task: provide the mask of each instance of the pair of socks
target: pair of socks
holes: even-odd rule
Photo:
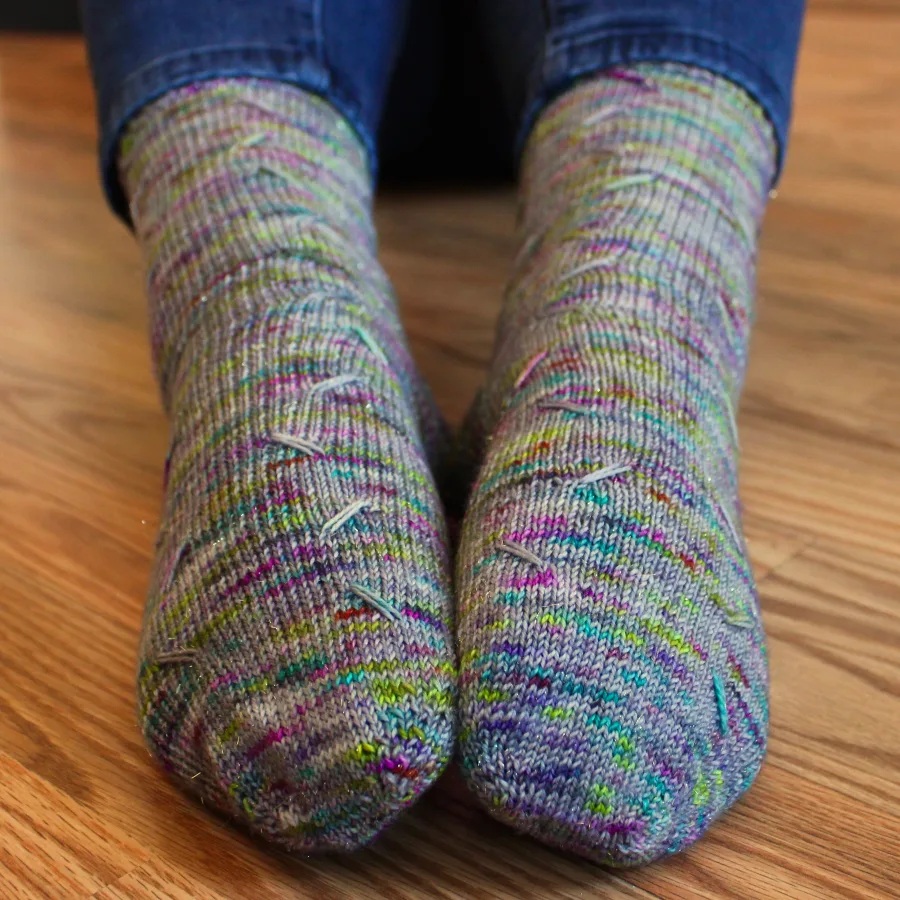
[[[353,849],[373,838],[437,778],[458,746],[460,767],[475,796],[493,815],[546,842],[612,865],[640,864],[688,845],[747,788],[761,765],[768,729],[765,637],[739,520],[735,410],[746,363],[757,237],[775,157],[773,133],[759,107],[742,90],[710,73],[673,64],[608,71],[578,84],[544,110],[527,143],[521,172],[520,247],[505,297],[491,369],[459,441],[473,478],[451,587],[451,554],[435,479],[451,452],[439,414],[410,357],[388,281],[377,260],[368,160],[355,132],[325,101],[284,84],[248,79],[209,81],[172,91],[137,114],[120,142],[120,173],[147,268],[153,357],[172,429],[163,514],[140,649],[138,693],[141,726],[152,752],[183,785],[265,837],[293,850]]]

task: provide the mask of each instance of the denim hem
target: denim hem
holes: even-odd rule
[[[720,38],[699,32],[630,28],[593,35],[589,33],[556,39],[550,35],[530,101],[526,107],[516,142],[516,158],[520,159],[526,141],[542,109],[580,78],[617,66],[646,62],[680,63],[705,69],[728,79],[743,89],[759,103],[773,127],[777,144],[776,168],[773,183],[777,183],[782,171],[791,111],[791,101],[767,72],[749,57],[743,49]]]
[[[375,139],[363,126],[359,112],[359,104],[336,82],[331,73],[300,47],[230,46],[202,48],[159,58],[130,74],[119,89],[108,109],[102,111],[100,147],[101,178],[105,195],[112,209],[127,225],[131,226],[128,204],[118,176],[116,157],[119,140],[126,125],[142,108],[170,91],[193,83],[223,78],[256,78],[287,83],[322,97],[340,112],[357,133],[366,150],[373,179],[376,175],[377,160]]]

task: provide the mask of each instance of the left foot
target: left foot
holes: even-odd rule
[[[768,678],[765,641],[756,591],[740,528],[734,414],[745,368],[754,283],[757,232],[774,166],[774,139],[762,111],[743,91],[709,72],[668,64],[611,72],[574,88],[545,110],[528,143],[523,170],[522,250],[507,294],[493,364],[478,418],[479,430],[490,436],[463,526],[459,568],[462,769],[487,809],[524,832],[605,863],[632,866],[678,850],[693,842],[753,781],[766,751]]]
[[[453,750],[455,669],[450,627],[452,615],[445,525],[430,468],[441,458],[442,423],[408,352],[389,283],[376,258],[368,160],[356,133],[327,102],[289,85],[250,79],[221,79],[178,88],[141,110],[125,132],[119,169],[147,264],[154,356],[173,435],[160,539],[142,635],[138,686],[140,723],[150,750],[182,786],[284,848],[301,852],[354,849],[373,839],[434,782]]]

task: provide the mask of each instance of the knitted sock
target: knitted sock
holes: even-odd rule
[[[149,748],[184,786],[289,849],[353,848],[371,838],[439,775],[451,752],[454,670],[445,525],[429,467],[441,445],[440,421],[410,360],[386,277],[376,261],[366,154],[352,130],[327,103],[288,86],[252,80],[221,80],[175,90],[137,115],[122,141],[120,169],[147,266],[153,353],[173,432],[160,537],[140,649],[139,716]]]
[[[527,145],[522,178],[521,249],[509,287],[488,384],[472,419],[476,431],[490,437],[464,523],[459,568],[462,764],[471,787],[498,817],[546,841],[610,864],[639,864],[688,845],[751,784],[762,762],[767,734],[767,663],[763,628],[739,518],[734,411],[745,369],[753,293],[757,233],[774,167],[774,136],[762,112],[741,89],[709,73],[677,65],[642,66],[605,73],[572,89],[544,111]]]

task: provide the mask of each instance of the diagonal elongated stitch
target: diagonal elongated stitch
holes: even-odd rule
[[[545,233],[542,229],[530,235],[524,242],[516,256],[513,263],[513,269],[518,268],[534,251],[543,239]]]
[[[260,165],[257,170],[257,175],[263,174],[280,179],[291,186],[300,190],[306,190],[307,184],[302,177],[291,172],[284,170],[271,167],[267,165]]]
[[[320,530],[319,539],[323,540],[336,532],[360,512],[363,510],[371,508],[372,504],[367,500],[361,499],[351,503],[325,523]]]
[[[723,291],[716,290],[712,292],[716,304],[719,308],[723,321],[724,327],[733,327],[733,315],[726,299]]]
[[[724,520],[738,550],[740,550],[743,544],[740,533],[725,506],[721,506],[721,512]]]
[[[526,364],[514,383],[513,387],[517,390],[521,388],[540,363],[549,355],[546,349],[535,354]]]
[[[583,126],[594,126],[617,114],[621,111],[621,106],[617,105],[606,106],[584,119]]]
[[[315,229],[320,229],[323,225],[323,221],[322,217],[308,210],[295,210],[292,215],[292,224],[296,226],[296,231],[295,236],[301,239],[314,234]],[[285,249],[285,252],[296,255],[298,248],[291,245]],[[328,295],[324,292],[314,292],[312,296],[316,293]]]
[[[390,365],[383,350],[366,329],[359,325],[353,325],[350,330],[357,334],[357,335],[363,343],[377,358],[385,366]]]
[[[604,189],[608,192],[623,190],[628,188],[647,184],[657,180],[659,176],[654,173],[639,173],[632,175],[623,177],[606,184]]]
[[[753,620],[748,617],[743,613],[737,610],[729,609],[724,611],[725,618],[728,624],[736,628],[748,629],[753,627]]]
[[[569,280],[593,270],[604,269],[612,270],[616,262],[616,257],[610,256],[593,259],[567,272],[563,276],[563,280]]]
[[[306,455],[325,455],[326,451],[322,446],[312,440],[279,432],[275,432],[269,436],[272,441],[302,452]]]
[[[193,541],[189,539],[183,542],[167,567],[164,573],[160,586],[160,592],[165,593],[171,586],[175,579],[176,574],[182,562],[192,549],[193,545]]]
[[[268,133],[259,133],[247,137],[237,142],[230,147],[230,152],[235,153],[258,146],[265,142],[268,138]]]
[[[308,396],[311,396],[338,389],[338,388],[361,381],[360,376],[353,374],[344,374],[331,377],[318,382],[311,386],[308,392]]]
[[[309,388],[303,400],[303,410],[306,417],[314,415],[314,410],[315,402],[320,395],[360,380],[359,376],[351,374],[344,374],[331,377],[318,382]]]
[[[577,480],[577,483],[583,485],[595,483],[631,471],[633,466],[629,464],[614,464],[594,471]]]
[[[258,99],[253,99],[247,96],[242,91],[228,91],[232,96],[233,102],[262,113],[274,122],[285,122],[284,114],[276,109],[262,102]]]
[[[365,308],[367,303],[352,293],[341,290],[328,291],[322,290],[317,290],[305,294],[302,299],[303,305],[322,304],[343,304],[348,313],[354,316],[358,314],[359,308]],[[299,283],[303,283],[301,278]]]
[[[724,404],[726,412],[726,420],[732,440],[736,449],[740,448],[739,436],[735,408],[727,391],[723,393]]]
[[[741,628],[750,628],[753,624],[752,620],[747,617],[745,613],[728,605],[723,597],[717,593],[712,593],[712,599],[716,606],[721,610],[724,617],[728,624],[734,627]]]
[[[498,549],[520,558],[542,569],[547,567],[546,562],[539,556],[520,544],[507,539],[501,539],[497,545]]]
[[[539,408],[543,410],[550,411],[559,410],[569,412],[581,416],[590,415],[591,411],[582,405],[570,400],[563,398],[549,398],[539,403]]]
[[[625,82],[645,89],[649,91],[658,91],[658,87],[655,81],[651,77],[636,71],[624,69],[612,69],[605,72],[605,77]]]
[[[326,302],[332,299],[332,295],[325,291],[313,291],[304,295],[303,299],[304,303],[309,304],[324,302]]]
[[[153,660],[155,664],[160,666],[164,665],[187,664],[195,662],[200,655],[200,651],[195,649],[185,648],[185,649],[166,652],[157,655]]]
[[[399,622],[401,619],[400,613],[389,602],[375,594],[367,588],[357,583],[351,583],[349,586],[349,591],[386,617],[395,622]]]
[[[724,735],[728,733],[728,711],[724,686],[720,677],[717,673],[713,673],[712,677],[715,696],[719,717],[719,727],[722,734]]]

